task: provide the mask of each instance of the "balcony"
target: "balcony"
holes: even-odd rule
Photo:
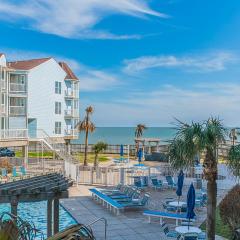
[[[75,118],[73,117],[77,118],[78,116],[78,111],[75,109],[69,109],[65,110],[64,114],[65,112],[65,117],[68,118]]]
[[[65,97],[68,98],[78,98],[78,96],[77,91],[70,89],[66,90],[65,91]]]
[[[1,140],[16,139],[24,139],[28,138],[28,130],[26,129],[9,129],[7,130],[0,130],[0,138]]]
[[[0,88],[2,89],[6,89],[6,81],[4,80],[0,80]]]
[[[10,84],[10,92],[15,92],[20,93],[21,92],[26,93],[26,88],[27,90],[26,85],[26,84],[11,83]]]
[[[77,137],[77,130],[73,129],[65,129],[65,136],[70,137]]]
[[[0,112],[1,114],[5,114],[6,112],[6,108],[4,104],[1,104],[0,107]]]
[[[18,116],[25,116],[26,114],[26,106],[10,106],[9,114],[11,115]]]

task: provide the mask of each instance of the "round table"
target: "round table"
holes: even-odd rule
[[[181,234],[182,235],[189,233],[196,233],[198,234],[202,232],[200,228],[196,227],[188,226],[190,227],[186,226],[178,226],[180,227],[176,227],[175,230],[177,232]]]
[[[185,202],[178,201],[180,202],[176,201],[172,201],[174,202],[169,202],[168,205],[172,207],[183,207],[181,206],[188,204]]]

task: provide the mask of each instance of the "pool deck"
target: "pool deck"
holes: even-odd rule
[[[102,217],[106,218],[108,223],[107,230],[107,239],[112,240],[133,240],[152,239],[150,240],[168,239],[162,231],[158,221],[150,224],[148,223],[147,218],[142,215],[142,211],[126,211],[117,216],[112,213],[108,210],[102,206],[93,201],[89,192],[88,189],[94,186],[79,185],[81,186],[70,188],[70,198],[68,199],[61,200],[61,203],[69,212],[79,223],[88,224],[97,219]],[[92,226],[93,231],[95,236],[97,240],[104,240],[104,226],[103,222],[98,222]],[[167,195],[173,195],[174,197],[175,192],[170,190],[166,190],[166,192],[161,192],[155,191],[151,193],[154,199],[160,196],[164,193],[164,198]],[[203,213],[202,211],[197,213],[200,217],[196,225],[200,225],[203,219],[203,216],[206,214],[204,209]],[[175,225],[170,225],[173,230]],[[225,238],[218,237],[216,239],[223,239]],[[156,207],[158,205],[156,202]]]

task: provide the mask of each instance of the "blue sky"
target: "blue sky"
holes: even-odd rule
[[[173,122],[173,117],[186,121],[206,119],[209,115],[218,116],[229,126],[239,126],[240,104],[240,34],[239,30],[240,16],[240,1],[208,0],[197,1],[189,0],[116,0],[109,1],[95,0],[60,0],[56,1],[48,0],[0,0],[0,52],[4,52],[9,60],[52,56],[59,60],[64,60],[69,63],[80,78],[80,103],[82,115],[86,105],[93,105],[95,109],[94,120],[97,126],[132,126],[138,123],[144,123],[149,126],[167,126]]]

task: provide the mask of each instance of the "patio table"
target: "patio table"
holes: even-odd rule
[[[188,203],[184,202],[178,201],[180,202],[176,201],[172,201],[174,202],[169,202],[168,205],[172,207],[181,207],[187,204]]]
[[[175,230],[177,232],[182,235],[189,233],[196,233],[198,234],[202,232],[202,230],[200,228],[196,227],[188,226],[190,227],[186,226],[178,226],[180,227],[176,227]]]

